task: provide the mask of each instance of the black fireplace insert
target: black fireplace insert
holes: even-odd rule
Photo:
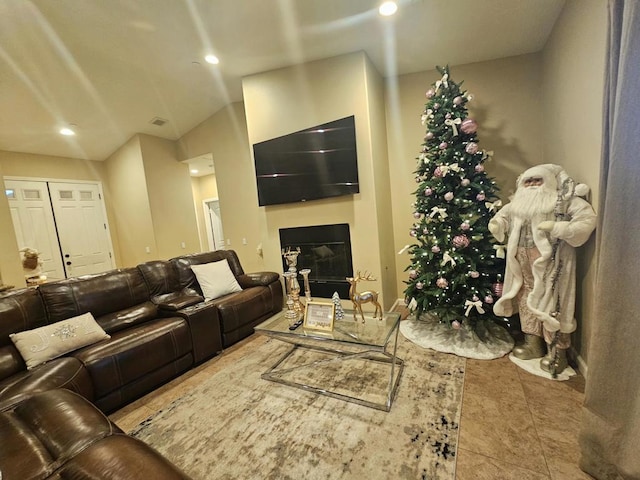
[[[348,223],[279,229],[281,249],[285,251],[289,248],[293,250],[300,249],[300,253],[297,258],[297,269],[298,273],[303,269],[310,268],[309,281],[312,297],[331,298],[336,291],[342,299],[349,299],[349,284],[345,278],[353,276],[352,258],[349,227]],[[283,271],[288,271],[288,265],[283,257]],[[302,276],[299,275],[298,280],[304,291]]]

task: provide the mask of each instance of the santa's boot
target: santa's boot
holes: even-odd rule
[[[530,334],[525,334],[524,339],[524,343],[515,347],[512,352],[515,357],[523,360],[527,360],[536,358],[540,358],[544,356],[547,350],[546,349],[545,343],[543,338],[539,336]]]
[[[562,372],[568,365],[567,357],[566,353],[566,349],[554,348],[556,349],[549,348],[549,353],[545,357],[541,359],[540,364],[541,369],[547,372],[552,373],[558,374]]]

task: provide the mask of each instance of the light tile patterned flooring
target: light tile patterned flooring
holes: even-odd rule
[[[491,361],[467,359],[457,455],[456,480],[587,480],[593,478],[578,469],[579,450],[577,442],[584,388],[584,378],[580,375],[564,382],[551,381],[525,372],[505,357]],[[111,419],[127,432],[146,418],[180,396],[202,380],[226,367],[229,353],[256,339],[254,334],[216,357],[111,415]]]

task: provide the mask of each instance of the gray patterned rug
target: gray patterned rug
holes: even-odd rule
[[[263,380],[259,377],[290,347],[276,340],[257,338],[228,354],[227,366],[140,424],[129,433],[154,447],[195,479],[405,479],[454,480],[455,465],[465,360],[459,357],[424,349],[406,340],[399,335],[398,356],[406,362],[397,395],[389,413]],[[352,387],[363,392],[375,391],[379,386],[374,379],[362,381],[362,375],[373,377],[364,363],[355,362],[342,367],[345,371],[311,372],[319,381],[339,378],[356,383]]]

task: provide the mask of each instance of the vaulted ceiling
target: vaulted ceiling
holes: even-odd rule
[[[1,0],[0,5],[0,150],[96,160],[103,160],[137,132],[176,140],[228,103],[242,100],[241,80],[244,76],[363,49],[384,77],[433,69],[435,65],[457,65],[541,51],[563,6],[565,0],[399,0],[399,10],[392,18],[377,15],[378,0]],[[59,135],[59,129],[72,124],[77,133],[73,138]],[[212,66],[203,60],[206,53],[214,53],[221,63]],[[156,118],[166,121],[162,127],[153,123]]]

